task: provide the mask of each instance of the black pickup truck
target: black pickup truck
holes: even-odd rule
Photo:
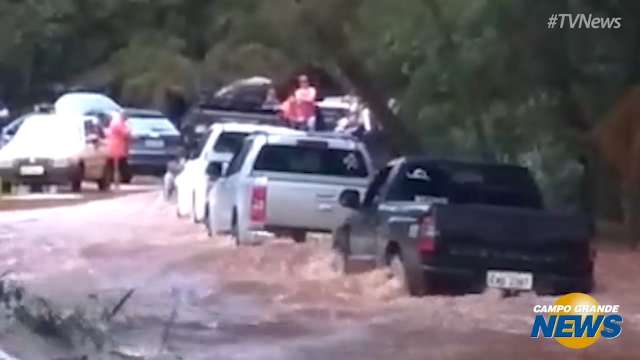
[[[488,288],[499,288],[507,292],[534,291],[540,294],[556,294],[570,292],[590,292],[595,284],[593,278],[595,253],[590,246],[594,226],[588,217],[545,210],[539,189],[527,168],[508,165],[491,165],[413,157],[393,160],[372,180],[362,202],[357,192],[346,189],[340,196],[340,205],[356,210],[334,233],[334,246],[340,266],[347,271],[357,264],[372,264],[378,267],[389,267],[411,295],[419,296],[436,292],[481,292]]]

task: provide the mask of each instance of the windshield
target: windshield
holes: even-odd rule
[[[414,164],[403,169],[397,180],[390,188],[388,199],[394,201],[424,201],[434,198],[442,198],[451,203],[466,203],[541,208],[542,202],[539,191],[532,178],[526,169],[508,166],[490,166],[426,165]]]
[[[82,142],[82,127],[74,125],[77,123],[70,121],[61,121],[55,117],[37,117],[27,118],[21,125],[16,133],[15,137],[11,140],[10,144],[13,149],[32,150],[63,151],[72,149]]]
[[[55,111],[58,113],[71,113],[84,115],[91,112],[104,112],[106,113],[114,111],[122,111],[121,107],[111,99],[105,95],[89,93],[73,93],[64,95],[58,99],[54,105]]]
[[[145,134],[149,134],[154,133],[160,135],[173,135],[178,137],[179,133],[175,127],[169,119],[161,117],[128,117],[128,123],[134,135]]]
[[[363,178],[368,176],[368,173],[364,158],[360,151],[321,148],[301,146],[283,145],[266,145],[262,149],[254,165],[254,170],[320,175]]]
[[[213,151],[217,153],[227,153],[236,154],[241,148],[245,139],[249,134],[245,132],[223,132],[219,137],[213,147]]]

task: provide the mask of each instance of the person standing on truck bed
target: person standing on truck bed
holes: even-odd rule
[[[294,95],[297,105],[297,122],[302,128],[313,129],[314,127],[316,99],[317,95],[317,91],[315,87],[311,86],[308,76],[303,74],[298,77],[299,86]]]

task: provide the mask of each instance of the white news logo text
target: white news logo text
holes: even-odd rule
[[[598,17],[591,14],[571,14],[559,13],[557,14],[552,14],[549,18],[547,24],[549,29],[554,29],[558,28],[561,29],[620,29],[622,26],[622,17]]]

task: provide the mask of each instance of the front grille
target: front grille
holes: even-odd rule
[[[19,166],[28,165],[37,165],[48,166],[52,164],[53,160],[45,158],[20,158],[15,160],[15,165],[19,167]]]

